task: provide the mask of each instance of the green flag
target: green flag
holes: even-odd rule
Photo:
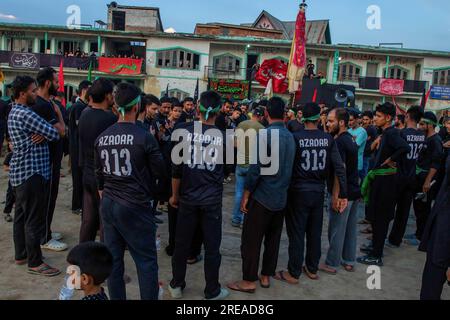
[[[86,80],[91,81],[92,81],[92,62],[91,60],[89,67],[88,75],[88,79]]]

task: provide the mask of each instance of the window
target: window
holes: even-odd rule
[[[200,55],[184,50],[179,50],[175,50],[159,51],[157,54],[157,67],[178,69],[182,69],[199,70],[200,64]]]
[[[376,63],[368,62],[367,65],[366,77],[377,77],[378,73],[378,64]]]
[[[228,55],[224,55],[220,56],[214,58],[214,71],[217,73],[233,73],[235,74],[240,72],[241,64],[241,60],[238,58],[232,55],[226,54]]]
[[[78,50],[82,51],[83,46],[82,48],[81,42],[77,41],[59,41],[58,44],[58,52],[62,54],[66,54],[64,53],[71,54],[75,54],[77,51]]]
[[[351,63],[342,63],[344,64],[340,64],[338,69],[339,81],[358,81],[358,80],[361,75],[361,67],[358,66]]]
[[[390,66],[388,73],[388,78],[393,79],[398,79],[407,80],[408,76],[408,71],[405,69],[401,67],[395,66],[391,67]],[[383,76],[385,75],[386,69],[385,67],[383,70]]]
[[[363,102],[362,107],[362,112],[369,111],[373,111],[373,105],[375,105],[371,102]]]
[[[444,70],[434,71],[433,78],[433,84],[436,85],[441,85],[450,86],[450,69],[448,69]]]
[[[8,49],[11,51],[17,52],[32,53],[33,51],[33,40],[31,39],[8,39]]]
[[[178,89],[173,89],[169,90],[169,97],[172,98],[176,98],[181,101],[182,101],[186,98],[190,96],[189,95],[188,93]],[[161,92],[161,94],[162,97],[166,95],[166,91]]]

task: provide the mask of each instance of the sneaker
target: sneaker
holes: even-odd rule
[[[230,175],[227,179],[226,177],[226,181],[229,183],[232,182],[232,179]]]
[[[229,183],[226,178],[225,180],[224,178],[223,185],[227,185]]]
[[[168,289],[170,294],[173,299],[182,299],[183,297],[183,291],[181,287],[176,288],[172,288],[170,284],[169,283]]]
[[[380,258],[378,258],[372,257],[368,255],[366,256],[357,258],[357,262],[361,264],[368,265],[375,265],[380,267],[383,266],[383,260]]]
[[[9,213],[5,213],[4,220],[5,218],[5,221],[9,223],[13,221],[13,219]]]
[[[68,245],[62,242],[53,239],[44,245],[41,245],[41,249],[49,250],[51,251],[60,252],[64,251],[68,249]]]
[[[397,245],[393,244],[388,240],[387,239],[385,243],[386,247],[388,247],[393,249],[397,249],[400,248],[400,245]]]
[[[52,239],[58,241],[59,241],[63,239],[63,235],[61,233],[55,232],[53,233],[52,234]]]
[[[228,290],[223,288],[221,288],[219,295],[214,298],[208,299],[204,299],[210,301],[214,301],[225,300],[230,294]]]
[[[420,245],[420,241],[418,239],[414,238],[415,239],[408,239],[404,240],[404,242],[406,245],[413,246],[418,246]]]

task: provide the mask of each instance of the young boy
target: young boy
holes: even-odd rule
[[[6,195],[6,201],[4,210],[5,218],[4,216],[5,221],[9,223],[13,221],[11,214],[15,202],[15,198],[14,191],[10,182],[8,182],[8,187]],[[13,147],[11,142],[8,137],[7,141],[9,146],[10,151],[12,152],[8,153],[4,160],[3,167],[4,165],[4,170],[5,172],[9,172],[10,163],[13,155]]]
[[[112,255],[108,249],[104,244],[93,242],[86,242],[77,246],[71,250],[67,258],[67,262],[71,265],[80,268],[80,289],[83,290],[85,296],[82,300],[90,301],[103,300],[109,300],[102,286],[102,285],[111,274],[113,265],[113,259]]]

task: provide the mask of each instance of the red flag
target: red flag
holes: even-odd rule
[[[427,93],[424,88],[421,104],[421,106],[423,109],[425,111],[427,103],[431,93],[431,86]]]
[[[316,103],[317,99],[317,96],[318,92],[317,87],[314,91],[314,93],[313,97],[312,102]]]
[[[288,74],[289,82],[289,91],[291,94],[297,92],[301,88],[301,84],[306,68],[306,5],[301,5],[300,10],[297,17],[291,51]]]
[[[401,108],[400,107],[397,103],[394,96],[392,96],[393,103],[396,107],[396,114],[399,115],[406,115],[407,112]]]
[[[58,92],[61,92],[65,94],[65,90],[64,73],[64,68],[63,70],[64,63],[63,59],[61,59],[59,71],[59,87]],[[63,106],[66,107],[66,102],[65,98],[63,98],[62,103]]]

